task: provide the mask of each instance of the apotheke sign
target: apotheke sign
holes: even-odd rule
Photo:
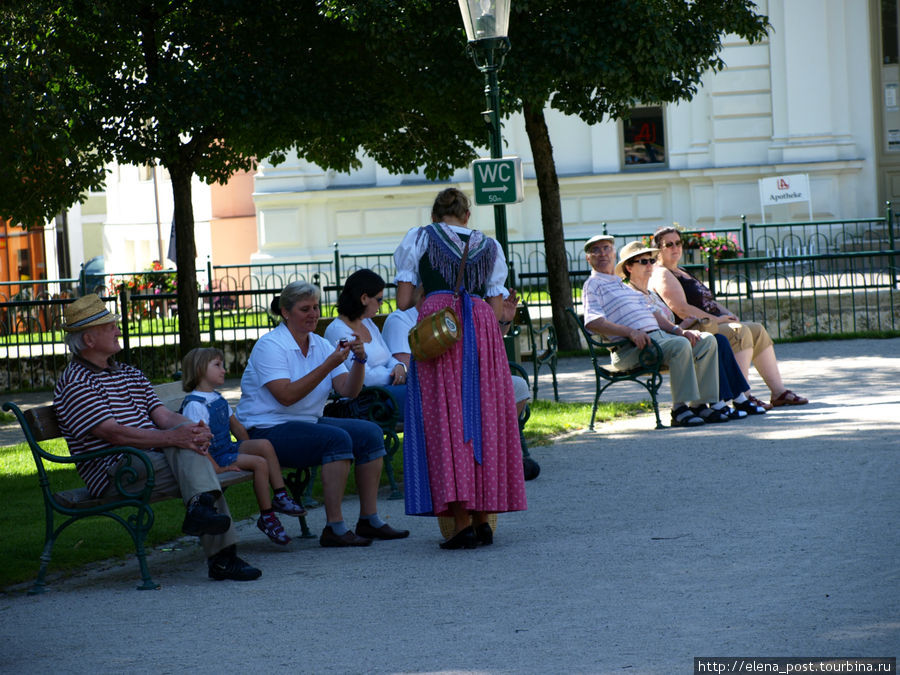
[[[809,221],[813,219],[811,195],[808,174],[796,174],[791,175],[758,179],[762,222],[766,223],[766,207],[773,207],[778,205],[805,201],[808,205]]]
[[[808,174],[796,174],[785,176],[759,179],[760,200],[765,205],[770,205],[804,201],[810,201]]]

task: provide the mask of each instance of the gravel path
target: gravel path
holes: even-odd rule
[[[900,468],[900,340],[853,340],[776,346],[786,383],[813,403],[737,422],[698,429],[655,430],[649,415],[600,425],[595,433],[578,433],[531,451],[542,467],[541,477],[528,484],[529,511],[500,517],[494,546],[473,551],[440,551],[435,521],[403,516],[403,502],[383,500],[379,508],[392,524],[412,529],[411,538],[356,550],[323,549],[313,540],[296,540],[286,549],[275,548],[249,521],[241,523],[240,555],[263,569],[262,579],[245,584],[207,581],[200,548],[190,538],[151,553],[150,566],[161,591],[136,593],[137,564],[98,565],[73,578],[51,577],[51,591],[37,598],[13,588],[0,596],[0,673],[244,673],[254,669],[336,673],[548,673],[691,673],[693,656],[896,656],[900,642],[900,585],[897,480]],[[591,400],[594,380],[580,359],[561,363],[560,387],[566,400]],[[316,509],[309,519],[315,532],[322,528],[323,513]],[[609,389],[615,399],[629,398],[627,387]],[[356,500],[349,500],[344,513],[355,522]],[[549,377],[542,377],[542,394],[550,393]]]

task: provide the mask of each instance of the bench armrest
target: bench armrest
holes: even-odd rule
[[[612,341],[606,340],[600,335],[591,333],[571,308],[566,309],[578,327],[587,344],[592,358],[597,359],[597,350],[602,349],[611,352],[623,344],[623,341]],[[651,340],[648,345],[639,352],[639,367],[645,370],[658,370],[663,364],[662,352],[657,344]],[[625,339],[633,345],[633,341]]]
[[[11,402],[5,402],[2,407],[4,411],[10,411],[16,416],[32,454],[42,483],[49,487],[49,478],[43,465],[45,461],[57,464],[71,464],[76,467],[89,460],[115,455],[124,455],[124,460],[111,478],[122,498],[148,500],[155,483],[155,472],[151,461],[145,451],[128,446],[118,446],[64,456],[51,453],[44,449],[35,438],[45,440],[59,436],[58,429],[54,437],[52,428],[55,423],[55,416],[45,408],[34,409],[24,412]],[[133,491],[129,488],[146,475],[146,482],[138,491]]]

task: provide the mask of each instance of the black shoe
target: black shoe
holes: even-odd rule
[[[740,403],[736,402],[733,402],[734,409],[738,411],[742,411],[750,415],[761,415],[766,413],[766,409],[762,406],[755,403],[749,399],[746,399]]]
[[[730,420],[734,420],[743,419],[749,416],[749,415],[746,411],[738,409],[737,407],[730,407],[726,406],[724,410],[727,414]]]
[[[474,549],[477,545],[477,541],[475,532],[472,526],[468,526],[449,539],[439,544],[440,548],[447,550],[454,550],[463,548],[468,549]]]
[[[719,410],[715,409],[710,406],[702,405],[703,406],[692,407],[691,411],[696,415],[703,419],[704,423],[722,423],[727,422],[731,419],[728,414],[727,410]]]
[[[371,545],[372,539],[360,536],[348,529],[343,535],[337,535],[334,531],[331,526],[326,526],[323,531],[320,537],[320,545],[323,547],[359,547]]]
[[[705,421],[694,413],[687,405],[680,405],[677,409],[673,409],[671,413],[671,427],[692,427],[704,425]]]
[[[201,493],[193,498],[189,504],[182,527],[184,533],[192,536],[213,535],[222,534],[228,530],[231,524],[230,516],[218,513],[213,505],[215,498],[209,493]]]
[[[493,544],[493,532],[489,523],[485,522],[475,526],[475,532],[477,543],[483,546],[487,546]]]
[[[230,546],[208,559],[209,578],[216,580],[248,581],[257,579],[261,576],[262,572],[241,559],[236,555],[234,547]]]
[[[199,503],[209,507],[215,509],[215,504],[217,499],[217,495],[210,491],[206,491],[208,492],[203,492],[196,495],[197,500]]]
[[[529,481],[538,477],[540,473],[540,465],[530,457],[524,457],[523,460],[524,480]]]
[[[399,530],[392,528],[389,524],[384,524],[378,528],[373,527],[367,519],[361,519],[356,523],[355,534],[363,538],[374,539],[389,540],[406,538],[410,534],[409,530]]]

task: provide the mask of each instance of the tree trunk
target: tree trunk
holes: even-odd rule
[[[174,167],[167,167],[171,176],[174,202],[174,224],[176,239],[177,297],[179,324],[180,352],[182,357],[192,348],[200,346],[200,336],[198,302],[198,290],[196,274],[196,248],[194,234],[194,220],[192,204],[191,172]]]
[[[525,102],[523,106],[525,125],[532,152],[541,206],[541,215],[552,317],[560,350],[576,350],[581,348],[580,335],[565,312],[566,308],[572,307],[572,291],[565,248],[559,186],[549,134],[542,106]]]

